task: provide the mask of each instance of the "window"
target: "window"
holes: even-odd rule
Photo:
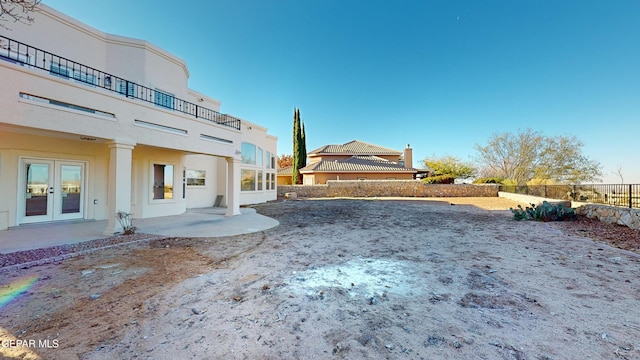
[[[259,147],[257,149],[257,165],[262,166],[263,164],[263,149]]]
[[[270,159],[271,161],[270,168],[272,169],[276,169],[276,156],[274,155],[272,155]]]
[[[14,48],[10,48],[8,45],[0,46],[0,60],[2,60],[23,66],[28,65],[34,65],[35,63],[34,61],[35,57]]]
[[[275,182],[276,174],[274,173],[267,173],[265,183],[266,181],[266,190],[275,190]]]
[[[67,103],[58,101],[51,99],[46,98],[32,95],[24,93],[19,93],[19,97],[21,98],[39,102],[47,104],[69,108],[76,110],[82,111],[99,115],[114,118],[115,116],[114,114],[103,112],[99,110],[89,108],[77,105]]]
[[[52,63],[50,65],[50,74],[60,77],[65,78],[72,78],[77,81],[86,84],[94,86],[98,84],[96,75],[91,74],[78,70],[69,68],[60,64]]]
[[[136,91],[136,84],[122,79],[117,79],[116,82],[116,89],[119,93],[128,97],[135,97]],[[109,83],[110,85],[110,80]]]
[[[164,199],[173,199],[173,185],[174,173],[173,165],[157,164],[153,164],[153,200]]]
[[[204,186],[205,184],[206,172],[203,170],[186,170],[186,180],[187,186]]]
[[[255,191],[256,180],[255,179],[256,175],[256,171],[254,170],[250,170],[242,169],[241,172],[241,191]]]
[[[257,190],[259,191],[263,190],[263,171],[258,171],[257,174]]]
[[[81,70],[73,70],[73,77],[75,80],[80,82],[84,84],[93,85],[93,86],[97,85],[97,78],[95,75],[80,71]]]
[[[69,71],[66,67],[59,64],[54,63],[50,63],[50,74],[61,77],[66,78],[70,77],[69,76]]]
[[[154,95],[154,103],[159,106],[169,109],[174,109],[174,106],[175,98],[173,95],[159,91],[160,90],[155,90]]]
[[[242,145],[242,163],[245,164],[251,164],[255,165],[256,163],[256,146],[250,143],[247,143],[243,142]]]

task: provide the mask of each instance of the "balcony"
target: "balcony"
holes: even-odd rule
[[[241,126],[241,120],[230,115],[220,113],[216,111],[176,97],[171,94],[165,93],[158,90],[149,88],[134,82],[79,63],[60,56],[0,35],[0,60],[11,62],[18,65],[39,69],[47,72],[54,76],[72,79],[85,85],[104,89],[129,98],[151,103],[166,109],[183,113],[220,125],[240,130]]]

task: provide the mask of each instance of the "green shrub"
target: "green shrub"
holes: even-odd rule
[[[503,184],[504,178],[494,177],[487,177],[483,178],[474,179],[473,184]]]
[[[433,176],[424,178],[422,181],[425,184],[453,184],[455,179],[455,178],[448,175],[436,175],[438,176]]]
[[[548,222],[546,221],[557,221],[572,220],[576,218],[575,210],[570,207],[566,207],[561,203],[551,204],[544,200],[543,203],[537,206],[531,203],[531,207],[522,208],[522,206],[518,205],[517,209],[509,208],[514,215],[514,220],[531,220]]]

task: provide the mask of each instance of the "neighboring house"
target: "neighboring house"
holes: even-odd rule
[[[292,183],[292,179],[293,169],[292,165],[287,167],[278,169],[277,172],[277,185],[291,185]]]
[[[327,145],[319,148],[307,154],[309,164],[299,171],[303,176],[303,184],[307,185],[318,184],[325,184],[327,180],[366,180],[413,179],[416,170],[412,168],[412,149],[407,145],[403,152],[398,151],[355,140],[341,145]]]
[[[189,71],[183,60],[145,41],[104,33],[44,5],[40,5],[41,10],[32,14],[35,20],[32,24],[11,23],[12,32],[0,27],[0,198],[0,230],[24,224],[75,219],[108,220],[105,235],[121,230],[115,216],[117,211],[131,212],[136,219],[180,214],[193,207],[211,207],[217,202],[227,207],[227,215],[237,215],[241,204],[258,203],[276,199],[276,137],[269,135],[266,128],[219,112],[221,102],[188,88]]]

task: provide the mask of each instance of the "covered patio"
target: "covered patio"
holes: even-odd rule
[[[133,225],[137,227],[137,233],[170,237],[220,237],[237,235],[261,231],[277,226],[279,222],[271,218],[258,214],[251,208],[241,208],[239,216],[225,216],[228,208],[222,207],[208,207],[210,208],[189,209],[185,213],[178,215],[133,220]],[[78,221],[43,223],[14,227],[0,232],[0,253],[5,254],[20,251],[37,249],[63,245],[76,244],[88,241],[107,238],[103,233],[107,225],[107,220],[99,221]]]

